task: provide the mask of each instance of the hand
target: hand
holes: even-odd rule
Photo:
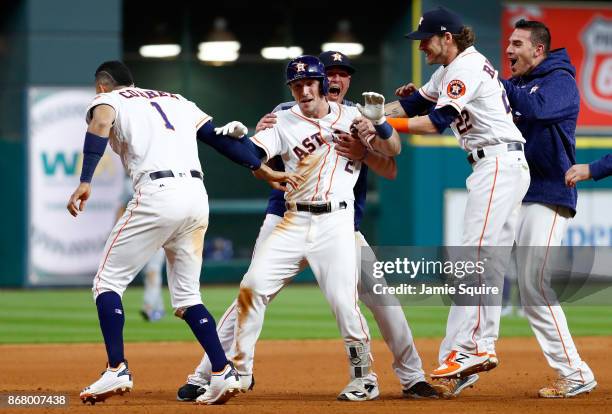
[[[272,113],[267,113],[269,114],[264,115],[259,121],[256,126],[256,132],[259,132],[266,129],[272,128],[276,123],[276,118],[277,118],[276,114]]]
[[[281,182],[268,181],[268,184],[275,190],[279,190],[285,192],[290,191],[290,189],[287,185],[287,183]]]
[[[368,150],[358,137],[356,138],[348,134],[344,133],[340,133],[336,135],[338,139],[335,146],[335,150],[339,155],[354,161],[363,161],[367,154]]]
[[[75,217],[81,212],[85,210],[85,205],[87,201],[91,194],[91,187],[90,183],[82,182],[72,194],[67,205],[67,208],[71,215]],[[77,206],[77,202],[80,200],[78,207]]]
[[[247,134],[248,130],[246,126],[244,126],[241,122],[237,121],[232,121],[222,127],[214,128],[216,135],[224,135],[229,136],[233,138],[240,138]]]
[[[263,163],[258,170],[253,171],[253,174],[256,178],[270,182],[274,182],[285,183],[291,185],[296,190],[305,179],[300,175],[293,173],[282,172],[273,170]]]
[[[371,142],[376,136],[376,131],[371,121],[365,118],[358,117],[354,119],[351,125],[351,130],[352,136],[359,139],[360,141],[367,149],[372,150]]]
[[[376,125],[380,125],[385,122],[384,109],[385,100],[384,96],[375,92],[365,92],[361,95],[364,97],[365,106],[360,105],[359,102],[356,106],[362,115],[370,120]]]
[[[589,164],[576,164],[567,171],[565,175],[565,182],[568,187],[575,187],[578,182],[588,180],[592,178],[590,170]]]
[[[409,96],[416,92],[417,90],[416,86],[412,83],[408,83],[408,84],[402,86],[396,89],[395,94],[396,96],[404,98]]]

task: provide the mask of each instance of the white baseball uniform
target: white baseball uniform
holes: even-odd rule
[[[549,247],[561,246],[570,219],[572,215],[568,208],[537,203],[522,203],[516,236],[517,250],[517,261],[519,265],[519,286],[526,316],[550,366],[557,371],[559,377],[577,382],[586,383],[594,381],[594,374],[586,362],[581,359],[573,340],[563,310],[556,300],[555,292],[550,287],[550,275],[546,270],[547,255],[556,253],[547,251]]]
[[[422,363],[415,346],[413,336],[402,309],[400,305],[396,306],[382,305],[376,303],[371,296],[359,297],[372,313],[378,325],[383,337],[394,357],[392,366],[404,389],[409,388],[418,382],[425,381],[424,372],[422,368]],[[237,307],[237,300],[234,300],[220,319],[217,325],[217,332],[224,350],[229,354],[233,341],[238,312]],[[210,381],[212,370],[209,358],[205,354],[193,374],[189,375],[188,381],[197,384],[202,384]],[[255,245],[255,249],[269,236],[277,225],[282,221],[282,217],[272,214],[267,214],[261,228]],[[358,267],[360,263],[361,248],[370,246],[361,232],[355,231],[355,243]]]
[[[497,73],[488,60],[472,46],[463,51],[448,65],[438,68],[427,83],[418,92],[425,98],[436,103],[436,108],[451,105],[461,114],[451,126],[460,146],[470,153],[474,160],[472,173],[466,181],[468,196],[464,219],[464,231],[462,245],[480,248],[487,246],[512,246],[521,202],[528,188],[530,180],[529,169],[522,151],[513,151],[515,147],[525,142],[520,132],[513,123],[511,111]],[[500,306],[451,306],[448,319],[446,336],[440,348],[440,364],[444,361],[452,349],[472,353],[494,352],[494,344],[489,343],[491,338],[498,338]],[[504,276],[488,272],[483,278],[497,281]]]
[[[106,244],[100,265],[93,284],[94,300],[101,292],[114,291],[121,296],[127,286],[150,258],[162,247],[166,252],[168,280],[172,306],[177,309],[202,303],[199,288],[204,234],[208,225],[208,205],[207,194],[201,179],[202,175],[197,149],[196,134],[199,127],[211,118],[191,102],[178,95],[133,87],[127,87],[97,95],[89,106],[87,120],[91,120],[91,109],[100,104],[109,105],[115,109],[116,117],[110,136],[110,146],[121,158],[126,169],[132,180],[135,192],[124,213],[113,229]]]
[[[141,311],[149,320],[155,320],[160,318],[164,312],[164,305],[162,291],[163,278],[162,277],[162,270],[165,260],[165,255],[163,249],[159,249],[145,265],[143,271],[143,303]],[[131,178],[127,177],[124,181],[123,198],[126,205],[131,200],[134,194]]]
[[[330,112],[321,119],[312,119],[304,116],[297,105],[287,110],[278,112],[275,127],[258,132],[252,139],[254,143],[264,150],[266,160],[281,154],[287,171],[301,174],[305,179],[298,189],[287,192],[285,196],[288,206],[283,218],[275,227],[270,235],[257,246],[249,268],[242,281],[238,301],[238,315],[234,342],[231,354],[238,372],[244,375],[252,374],[255,344],[261,331],[265,310],[268,303],[299,271],[302,260],[306,260],[310,266],[320,287],[331,306],[345,343],[358,342],[369,344],[369,333],[367,324],[357,304],[357,288],[358,280],[355,249],[346,249],[355,244],[354,227],[353,188],[357,179],[361,165],[338,155],[335,150],[334,131],[348,132],[352,121],[360,115],[356,108],[330,103]],[[328,203],[329,212],[316,214],[306,211],[298,211],[298,205],[308,205]]]

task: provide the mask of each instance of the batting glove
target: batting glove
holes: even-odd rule
[[[248,133],[247,127],[238,121],[232,121],[222,127],[218,127],[214,129],[217,135],[225,135],[234,138],[238,139],[242,137]]]
[[[379,125],[383,124],[386,120],[384,113],[384,108],[385,100],[384,96],[375,92],[364,92],[362,95],[365,101],[365,105],[363,106],[358,103],[357,108],[363,116],[371,120],[374,125]]]

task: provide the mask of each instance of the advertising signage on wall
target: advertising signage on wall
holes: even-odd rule
[[[78,184],[81,170],[83,140],[86,129],[85,112],[94,95],[93,88],[75,88],[31,87],[28,96],[28,173],[29,177],[28,200],[28,285],[89,285],[96,273],[105,242],[116,220],[117,210],[121,202],[124,177],[124,171],[120,159],[108,148],[98,165],[92,186],[92,195],[87,203],[86,210],[75,219],[66,210],[67,201]]]
[[[505,57],[505,50],[508,44],[508,39],[514,27],[514,23],[520,19],[543,21],[550,28],[552,39],[552,48],[566,48],[577,71],[577,81],[581,94],[581,105],[578,123],[579,132],[612,132],[612,8],[602,3],[590,5],[577,3],[567,5],[556,3],[545,4],[509,3],[504,6],[502,17],[502,63],[502,76],[507,78],[511,75],[508,61]]]
[[[612,216],[607,208],[603,207],[612,205],[612,190],[582,190],[579,195],[577,206],[577,214],[569,223],[562,243],[566,246],[589,246],[612,247]],[[467,197],[467,190],[447,189],[444,194],[444,244],[448,246],[460,246],[462,241],[463,219]]]

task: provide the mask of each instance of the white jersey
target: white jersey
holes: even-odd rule
[[[356,108],[329,102],[330,112],[322,118],[316,119],[305,117],[297,104],[287,110],[276,112],[277,122],[272,128],[261,131],[251,138],[253,142],[264,150],[268,160],[277,155],[281,155],[287,172],[298,173],[306,179],[297,190],[285,192],[285,200],[303,202],[336,200],[341,201],[354,201],[353,188],[359,175],[361,163],[338,155],[335,150],[335,133],[340,132],[348,133],[352,121],[361,115]]]
[[[114,108],[116,117],[109,139],[112,149],[119,155],[134,186],[143,174],[162,170],[172,170],[189,174],[190,170],[201,171],[196,139],[196,132],[203,124],[212,118],[199,109],[195,104],[179,95],[160,91],[142,89],[135,87],[126,87],[106,93],[98,94],[89,106],[87,113],[87,123],[91,120],[91,109],[100,104],[106,104]]]
[[[472,46],[462,52],[448,65],[439,67],[433,74],[428,82],[419,89],[420,94],[426,99],[436,103],[436,108],[452,105],[462,115],[450,125],[458,140],[461,147],[468,151],[483,147],[503,143],[518,142],[525,143],[524,139],[513,122],[510,106],[504,89],[498,78],[498,73],[484,56]]]

